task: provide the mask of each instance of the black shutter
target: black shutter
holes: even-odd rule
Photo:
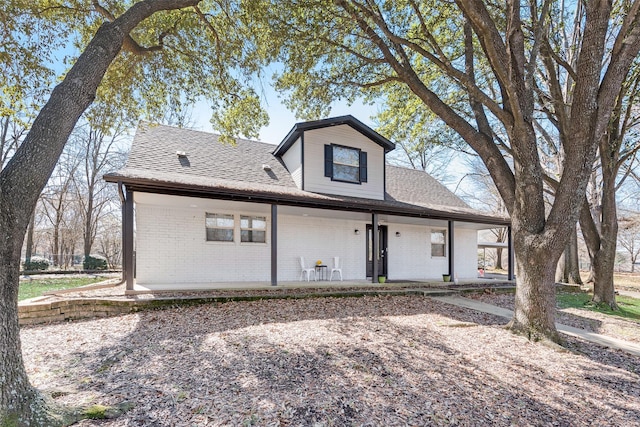
[[[360,154],[360,166],[359,164],[360,170],[359,172],[360,176],[360,182],[367,182],[367,153],[361,151]]]
[[[325,145],[324,148],[324,162],[325,160],[324,176],[329,177],[333,177],[333,149],[332,145]]]

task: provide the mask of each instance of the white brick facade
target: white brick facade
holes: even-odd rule
[[[270,205],[135,193],[136,211],[136,283],[145,287],[200,288],[211,286],[218,282],[271,282],[271,230]],[[298,281],[300,273],[298,257],[304,256],[309,265],[319,259],[331,269],[334,256],[341,257],[344,280],[366,280],[366,235],[367,215],[342,213],[339,218],[331,217],[332,212],[309,209],[293,211],[281,206],[278,217],[278,282]],[[446,229],[446,221],[414,220],[422,224],[394,223],[392,217],[384,223],[388,228],[388,245],[387,258],[389,279],[398,280],[439,279],[448,269],[448,259],[444,257],[431,257],[431,229]],[[455,268],[459,278],[477,277],[477,231],[472,229],[455,228]],[[205,217],[206,212],[235,215],[235,242],[206,242]],[[267,243],[241,243],[239,215],[261,215],[267,218]]]

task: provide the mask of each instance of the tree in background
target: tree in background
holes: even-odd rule
[[[118,143],[126,135],[126,131],[131,127],[131,123],[121,117],[115,120],[97,112],[84,125],[76,127],[70,138],[69,149],[75,152],[80,161],[76,170],[72,177],[74,182],[75,198],[78,203],[83,224],[82,231],[83,254],[85,258],[90,256],[101,222],[112,205],[112,201],[117,199],[116,190],[113,185],[108,185],[102,178],[104,173],[120,168],[124,163],[125,155]],[[107,123],[109,127],[105,129]]]
[[[457,152],[451,149],[459,147],[459,137],[436,116],[414,97],[404,91],[396,90],[395,92],[387,94],[384,105],[375,118],[377,125],[376,130],[380,133],[395,141],[401,152],[391,152],[391,161],[410,168],[424,171],[444,183],[451,178],[450,168]]]
[[[108,214],[104,217],[100,224],[100,228],[97,239],[97,248],[96,252],[106,259],[109,269],[114,269],[121,265],[122,257],[122,230],[120,220],[120,212],[115,210],[110,210]]]
[[[501,197],[488,171],[478,156],[470,155],[466,157],[465,166],[468,171],[460,180],[454,191],[457,194],[474,207],[481,210],[500,216],[507,216],[508,213]],[[488,230],[495,243],[505,243],[508,239],[508,229],[504,227]],[[503,248],[495,247],[495,258],[490,252],[485,258],[495,260],[494,265],[496,269],[504,270],[503,259]],[[483,256],[487,253],[485,249]]]
[[[565,159],[563,146],[561,141],[557,134],[550,132],[538,123],[539,137],[541,142],[539,145],[539,153],[544,171],[545,175],[545,202],[549,210],[552,206],[555,195],[555,190],[558,183],[558,177],[562,176],[562,170]],[[582,280],[580,274],[578,240],[577,228],[575,223],[572,228],[568,242],[558,261],[556,269],[555,278],[556,282],[561,282],[575,284],[582,284]],[[543,108],[544,113],[549,115],[549,121],[554,124],[553,114],[550,110]],[[572,67],[575,67],[577,59],[574,55],[571,58]],[[580,31],[580,27],[574,27],[574,31]],[[566,34],[564,38],[569,37]],[[566,94],[566,86],[564,91]]]
[[[44,102],[45,96],[54,76],[52,71],[45,65],[52,59],[51,51],[59,45],[54,42],[52,27],[48,22],[36,23],[17,11],[23,3],[12,3],[3,6],[3,10],[0,16],[3,37],[0,46],[0,169],[4,168],[19,146],[35,116],[35,110]]]
[[[65,252],[68,250],[71,238],[69,231],[77,228],[78,224],[73,224],[78,215],[73,211],[78,208],[74,195],[74,182],[73,178],[79,165],[80,159],[73,153],[63,153],[53,173],[40,197],[45,215],[48,221],[48,225],[50,248],[54,267],[60,268],[64,265]]]
[[[20,122],[16,122],[15,117],[8,111],[5,116],[0,116],[0,168],[1,170],[15,152],[21,141],[27,131],[27,124]]]
[[[629,176],[633,176],[633,170],[638,164],[637,154],[640,149],[640,140],[638,136],[640,121],[640,94],[639,90],[640,80],[640,62],[636,61],[619,90],[613,112],[608,125],[607,132],[598,139],[599,162],[591,177],[590,184],[580,216],[580,225],[590,257],[592,277],[594,288],[593,302],[600,304],[604,304],[613,309],[617,308],[613,278],[618,238],[618,222],[616,194]]]
[[[635,265],[640,255],[640,213],[636,212],[632,213],[628,212],[624,217],[620,218],[619,225],[618,242],[622,248],[623,248],[629,253],[630,269],[631,274],[635,272]]]

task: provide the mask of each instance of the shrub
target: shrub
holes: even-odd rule
[[[47,270],[50,265],[49,261],[45,258],[37,256],[33,256],[29,262],[23,263],[23,271],[40,271]]]
[[[108,267],[106,259],[104,257],[97,255],[93,255],[85,258],[83,262],[83,270],[106,270]]]

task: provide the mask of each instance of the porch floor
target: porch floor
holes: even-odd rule
[[[458,289],[470,287],[501,286],[499,285],[514,286],[516,282],[500,278],[474,278],[472,279],[460,279],[458,283],[433,280],[393,280],[382,283],[374,283],[369,280],[321,281],[283,281],[274,286],[267,282],[223,282],[178,284],[174,283],[167,283],[155,284],[151,286],[135,283],[133,290],[126,291],[127,294],[139,294],[161,292],[172,292],[211,291],[222,290],[231,291],[235,290],[240,291],[260,290],[264,291],[282,289],[303,289],[376,289],[383,288],[387,289],[424,288],[435,288]]]

